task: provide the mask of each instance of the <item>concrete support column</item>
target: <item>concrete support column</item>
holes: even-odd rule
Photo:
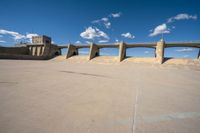
[[[43,56],[49,56],[49,55],[51,48],[51,44],[45,44],[44,47]]]
[[[43,46],[40,46],[39,56],[42,56],[43,50]]]
[[[45,46],[42,46],[41,51],[41,55],[45,54],[44,53],[44,50]]]
[[[38,46],[37,49],[37,56],[40,56],[41,48],[41,46]]]
[[[67,59],[74,55],[78,55],[78,49],[76,48],[77,47],[71,44],[68,46],[68,50],[66,58]]]
[[[36,51],[36,47],[32,47],[32,55],[35,56]]]
[[[197,57],[200,61],[200,47],[199,50],[198,57]]]
[[[164,40],[159,40],[161,41],[157,42],[156,51],[156,61],[160,64],[162,64],[164,61],[164,52],[165,44]]]
[[[122,42],[122,43],[119,44],[119,62],[123,61],[124,58],[125,60],[126,54],[126,44]]]
[[[29,50],[29,55],[32,55],[32,47],[30,45]]]
[[[33,55],[37,56],[38,51],[38,47],[36,45],[35,48],[35,54]]]
[[[97,56],[99,56],[99,49],[97,45],[93,44],[91,44],[90,47],[89,60],[90,60],[96,57]]]

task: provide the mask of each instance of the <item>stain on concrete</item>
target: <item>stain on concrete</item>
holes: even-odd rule
[[[88,76],[100,77],[109,78],[108,76],[95,74],[84,73],[80,72],[68,71],[59,71],[62,72],[73,74],[83,75]]]
[[[155,116],[149,116],[141,117],[141,119],[139,119],[139,122],[152,123],[160,122],[165,121],[179,120],[182,119],[195,118],[200,117],[200,112],[178,112],[180,113],[166,114]]]

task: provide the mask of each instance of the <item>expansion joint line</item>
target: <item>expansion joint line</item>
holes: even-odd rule
[[[133,111],[134,111],[133,115],[134,113],[133,118],[133,122],[132,129],[132,133],[136,133],[136,123],[137,111],[138,103],[139,91],[139,87],[137,87],[136,90],[135,103]]]

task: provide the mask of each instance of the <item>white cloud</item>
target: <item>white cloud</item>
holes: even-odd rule
[[[0,36],[4,35],[8,35],[12,36],[12,37],[15,41],[24,39],[28,41],[29,42],[33,41],[32,40],[33,35],[34,36],[38,36],[38,34],[28,33],[25,34],[27,35],[24,35],[14,31],[4,30],[5,29],[0,29],[0,34],[3,34]]]
[[[25,37],[26,40],[27,38],[29,42],[32,42],[32,37],[34,36],[38,36],[38,34],[28,33],[27,33]],[[53,41],[52,40],[52,42],[53,42]]]
[[[172,17],[167,20],[168,23],[171,23],[177,20],[190,20],[188,19],[196,20],[197,19],[197,15],[190,15],[186,13],[181,13],[183,14],[177,14],[176,16]]]
[[[107,17],[103,17],[103,18],[96,20],[92,21],[93,24],[97,23],[98,24],[103,24],[108,30],[111,26],[111,22],[109,22],[109,20]]]
[[[0,40],[0,43],[5,43],[5,41],[4,40]]]
[[[101,19],[101,20],[106,22],[110,20],[109,19],[105,17]]]
[[[109,16],[115,18],[122,16],[121,15],[123,14],[120,12],[118,13],[113,13]]]
[[[119,42],[119,40],[117,39],[115,39],[115,42]]]
[[[96,38],[100,38],[109,39],[109,36],[104,32],[95,27],[93,28],[94,27],[90,27],[86,28],[86,30],[80,34],[81,37],[85,39],[89,39],[94,40]]]
[[[84,41],[88,44],[92,44],[92,42],[90,41]]]
[[[110,22],[106,22],[107,23],[104,23],[105,26],[108,30],[111,26],[111,23]]]
[[[136,37],[133,35],[132,36],[130,32],[126,32],[128,33],[122,33],[121,36],[127,38],[132,39]]]
[[[189,48],[184,48],[176,50],[178,52],[191,52],[195,49]]]
[[[81,42],[80,41],[76,41],[75,44],[81,44]]]
[[[190,56],[189,55],[185,55],[182,57],[186,58]]]
[[[108,42],[108,40],[100,40],[97,42],[102,43]]]
[[[168,29],[166,24],[165,23],[160,25],[159,25],[154,29],[152,33],[151,33],[148,35],[152,37],[160,34],[170,33],[170,30]]]
[[[0,34],[7,35],[11,35],[12,36],[14,40],[24,39],[26,37],[24,35],[20,34],[17,32],[5,30],[4,29],[0,29]]]
[[[177,14],[177,15],[168,19],[167,18],[167,22],[162,24],[158,26],[154,29],[153,33],[149,34],[149,36],[153,37],[151,36],[155,36],[160,34],[169,33],[170,33],[170,28],[167,28],[167,24],[170,23],[172,23],[176,21],[183,20],[191,20],[189,19],[195,20],[197,19],[197,15],[190,15],[186,13],[180,13],[182,14]],[[170,27],[173,29],[175,29],[175,26]],[[151,30],[150,32],[152,32]]]
[[[145,54],[149,54],[149,51],[144,51]]]

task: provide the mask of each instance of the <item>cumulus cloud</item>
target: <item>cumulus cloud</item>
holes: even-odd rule
[[[109,21],[109,19],[105,17],[101,19],[101,20],[105,22]]]
[[[107,17],[103,17],[103,18],[96,20],[92,21],[93,24],[97,23],[98,24],[103,24],[108,30],[111,26],[111,22],[109,22],[109,20]]]
[[[177,14],[176,16],[172,17],[167,20],[167,23],[171,23],[178,20],[190,20],[188,19],[196,20],[197,19],[197,15],[190,15],[186,13],[181,13],[183,14]]]
[[[32,37],[34,36],[38,36],[38,34],[32,33],[27,33],[25,37],[26,40],[27,38],[29,42],[32,42]],[[52,43],[54,43],[53,40]]]
[[[120,12],[116,13],[112,13],[111,12],[110,17],[117,18],[121,16],[123,14]]]
[[[122,33],[121,36],[127,38],[132,39],[136,37],[129,32],[126,33]]]
[[[105,26],[108,30],[111,26],[111,23],[110,22],[106,22],[107,23],[104,23]]]
[[[7,35],[11,35],[15,41],[16,40],[17,40],[25,38],[25,36],[24,35],[17,33],[19,32],[10,31],[2,29],[0,29],[0,34]]]
[[[105,43],[109,41],[107,40],[100,40],[97,42],[101,43]]]
[[[84,41],[88,44],[92,44],[92,42],[90,41]]]
[[[104,32],[95,27],[91,27],[91,26],[87,28],[86,29],[86,30],[81,33],[80,36],[85,39],[93,40],[97,38],[109,39],[109,36]]]
[[[103,18],[92,21],[93,25],[94,24],[104,25],[106,29],[107,27],[107,29],[111,28],[111,24],[110,19],[115,18],[117,18],[121,16],[123,14],[120,12],[118,13],[112,13],[106,17],[103,17]]]
[[[152,33],[149,34],[150,38],[151,37],[161,34],[163,34],[170,33],[170,30],[168,29],[166,24],[165,23],[160,25],[159,25],[154,29]]]
[[[27,35],[24,35],[14,31],[4,30],[5,29],[0,29],[0,32],[1,36],[4,35],[8,35],[12,36],[12,37],[15,41],[25,39],[23,40],[28,40],[26,41],[31,42],[32,41],[32,37],[34,36],[38,36],[38,34],[28,33],[25,34]]]
[[[75,44],[81,44],[81,42],[80,41],[76,41]]]
[[[173,23],[173,22],[181,20],[195,20],[197,19],[197,15],[192,15],[185,13],[180,13],[182,14],[178,14],[175,16],[167,19],[167,22],[164,23],[156,27],[153,31],[154,32],[150,31],[151,32],[153,32],[148,35],[151,37],[161,34],[170,33],[170,28],[167,27],[167,24]],[[172,26],[171,29],[175,29],[175,26]]]
[[[195,49],[189,48],[184,48],[176,50],[178,52],[191,52]]]

